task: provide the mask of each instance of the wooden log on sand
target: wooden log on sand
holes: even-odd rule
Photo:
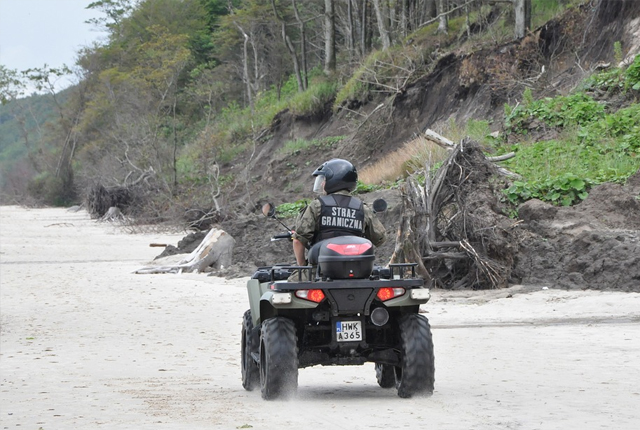
[[[222,270],[226,267],[230,266],[232,262],[232,254],[235,241],[232,236],[220,229],[211,229],[196,249],[176,264],[147,266],[137,270],[133,273],[142,274],[194,272],[198,273],[217,269]],[[162,259],[156,261],[160,263]]]

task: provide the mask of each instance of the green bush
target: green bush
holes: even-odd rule
[[[300,212],[307,207],[310,201],[309,199],[302,199],[292,203],[285,203],[280,205],[276,207],[276,211],[277,215],[283,218],[290,218],[297,217]]]
[[[526,105],[521,105],[509,111],[505,123],[509,132],[520,133],[526,132],[527,126],[532,119],[537,119],[549,126],[555,128],[562,128],[574,125],[585,125],[603,118],[605,114],[605,108],[603,104],[597,102],[583,92],[579,92],[568,96],[563,96],[552,98],[546,98],[531,102]]]
[[[557,205],[568,206],[579,202],[585,199],[588,195],[588,189],[592,186],[592,182],[587,179],[581,178],[572,173],[565,173],[561,175],[541,181],[526,182],[520,181],[515,181],[512,186],[504,191],[509,201],[514,204],[519,204],[530,199],[535,198],[549,202]]]
[[[606,116],[599,121],[591,123],[586,126],[579,129],[577,135],[582,143],[594,147],[601,152],[619,151],[629,155],[640,154],[640,105],[634,104],[627,108],[621,109],[616,112]]]
[[[626,70],[624,74],[625,78],[625,88],[631,88],[636,91],[640,90],[640,55],[637,55],[634,60],[634,61]]]
[[[583,86],[585,90],[600,89],[609,92],[615,92],[624,89],[625,83],[624,77],[621,70],[618,68],[613,68],[592,75],[586,80]]]
[[[375,191],[384,188],[380,185],[372,185],[366,184],[358,180],[357,183],[355,191],[354,189],[354,194],[363,194]]]

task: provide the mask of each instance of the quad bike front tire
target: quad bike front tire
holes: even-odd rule
[[[395,367],[391,365],[385,364],[375,363],[376,377],[379,387],[386,389],[395,387],[396,385]]]
[[[259,367],[251,355],[252,351],[258,352],[259,340],[257,335],[252,335],[253,327],[254,329],[251,311],[247,310],[244,314],[241,335],[241,362],[242,384],[246,391],[251,391],[260,384],[259,374]]]
[[[408,398],[414,395],[431,395],[434,389],[435,373],[433,342],[430,326],[427,318],[419,314],[410,314],[400,324],[402,354],[401,365],[395,368],[398,393],[401,398]]]
[[[260,341],[260,382],[262,398],[266,400],[289,397],[293,395],[297,389],[298,381],[298,354],[296,328],[292,320],[282,317],[274,317],[262,322]]]

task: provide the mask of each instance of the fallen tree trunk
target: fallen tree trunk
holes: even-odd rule
[[[519,241],[514,231],[516,224],[501,212],[499,193],[506,185],[496,165],[486,158],[476,143],[464,138],[460,143],[452,147],[448,157],[432,177],[428,164],[424,172],[419,172],[407,180],[402,189],[403,203],[403,213],[396,239],[396,247],[390,262],[418,262],[418,272],[434,286],[446,288],[499,288],[507,285]],[[448,139],[434,133],[428,134],[446,147]],[[416,178],[425,176],[424,188]]]
[[[170,259],[175,261],[175,256],[161,258],[154,262],[156,265],[144,267],[135,271],[134,273],[141,274],[168,273],[173,273],[194,272],[198,273],[217,269],[221,270],[231,265],[233,249],[236,240],[224,231],[219,229],[211,229],[196,249],[187,256],[183,258],[176,264],[164,264]]]
[[[404,210],[397,234],[395,248],[390,260],[390,264],[397,263],[417,263],[417,273],[424,278],[430,280],[431,276],[425,267],[422,260],[421,255],[422,244],[426,239],[419,226],[426,221],[427,215],[424,194],[419,191],[419,187],[415,183],[410,185],[408,181],[401,189]]]

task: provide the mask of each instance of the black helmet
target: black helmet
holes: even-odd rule
[[[354,191],[356,187],[358,177],[356,168],[349,162],[343,159],[333,159],[324,163],[313,172],[313,177],[323,176],[325,180],[324,190],[327,194],[342,190]],[[314,191],[316,191],[317,186],[314,186]]]

